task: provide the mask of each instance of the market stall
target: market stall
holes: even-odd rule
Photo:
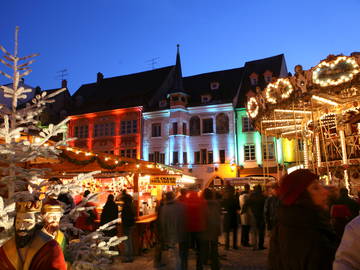
[[[264,137],[272,136],[283,142],[294,146],[291,154],[295,155],[295,164],[291,165],[308,168],[321,175],[326,183],[344,185],[354,193],[360,189],[360,173],[359,169],[360,157],[360,53],[354,53],[349,56],[337,55],[339,56],[330,55],[316,66],[308,70],[303,70],[301,65],[295,66],[295,75],[278,79],[268,84],[264,90],[250,91],[248,94],[247,111],[255,127]]]
[[[107,194],[113,194],[117,200],[121,210],[121,195],[124,190],[133,197],[137,216],[137,226],[134,246],[135,246],[136,253],[140,253],[143,249],[151,247],[154,241],[153,223],[156,219],[155,209],[164,191],[174,191],[186,185],[191,185],[195,183],[195,178],[184,174],[179,170],[166,165],[129,158],[121,157],[109,154],[91,152],[83,149],[71,147],[60,147],[62,151],[57,161],[52,160],[48,162],[43,160],[34,162],[30,165],[34,168],[48,168],[47,178],[54,177],[58,177],[65,183],[74,177],[82,173],[96,172],[91,179],[84,179],[81,184],[84,190],[88,190],[92,193],[98,193],[103,194],[99,197],[97,210],[100,215],[103,204],[106,202]]]

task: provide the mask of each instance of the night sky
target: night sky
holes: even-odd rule
[[[286,1],[254,0],[250,1],[240,0],[229,1],[223,0],[67,0],[8,0],[1,3],[0,32],[0,44],[12,51],[15,26],[20,26],[20,55],[35,53],[41,54],[33,65],[33,73],[25,78],[27,84],[47,89],[60,87],[59,70],[68,69],[66,77],[71,94],[82,84],[94,82],[98,71],[104,73],[104,78],[145,71],[151,69],[151,59],[156,58],[155,68],[162,67],[175,64],[176,44],[180,44],[183,75],[185,76],[244,66],[244,62],[284,53],[288,67],[291,72],[296,64],[302,64],[306,69],[316,65],[329,54],[349,54],[354,51],[360,51],[360,23],[359,18],[360,0],[322,0]],[[10,82],[1,76],[0,84]],[[2,70],[8,70],[1,65]]]

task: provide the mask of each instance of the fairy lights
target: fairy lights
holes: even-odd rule
[[[285,113],[290,113],[305,114],[309,114],[313,113],[311,111],[297,110],[291,110],[279,109],[275,109],[274,112]]]
[[[336,106],[340,105],[338,103],[322,97],[315,95],[314,96],[313,94],[312,99],[314,99],[323,103],[324,103],[331,105]]]
[[[292,130],[294,131],[289,131],[281,133],[282,136],[288,135],[296,133],[301,132],[301,130]]]
[[[294,89],[293,88],[288,78],[281,78],[276,81],[272,83],[269,83],[267,87],[265,88],[266,100],[272,104],[276,104],[277,102],[277,98],[271,93],[275,91],[279,93],[281,98],[281,99],[285,99],[289,98]]]
[[[301,121],[304,119],[300,118],[295,118],[297,119],[280,119],[274,120],[276,119],[272,120],[262,120],[262,123],[274,123],[274,122],[278,123],[287,122]]]
[[[266,128],[266,130],[274,130],[281,129],[294,128],[297,126],[295,125],[290,125],[286,126],[280,126],[274,127]]]
[[[248,105],[247,103],[247,108],[249,115],[251,118],[255,118],[258,114],[259,110],[259,106],[257,101],[255,97],[251,97],[249,100]]]
[[[321,87],[334,86],[350,81],[354,78],[354,76],[360,72],[359,66],[356,61],[353,57],[341,56],[332,61],[323,61],[314,69],[312,78],[313,82],[321,86]],[[326,72],[333,71],[334,74],[336,74],[337,66],[342,63],[343,63],[351,66],[351,70],[345,71],[343,75],[339,76],[339,78],[335,79],[328,79],[320,78],[321,74]]]

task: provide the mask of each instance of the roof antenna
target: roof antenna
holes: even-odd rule
[[[158,59],[160,59],[160,57],[154,57],[156,58],[151,58],[151,59],[144,62],[148,63],[148,65],[150,65],[152,69],[155,69],[155,65],[158,64]]]
[[[68,71],[67,69],[63,69],[59,71],[57,71],[58,76],[57,74],[56,79],[60,78],[61,82],[62,81],[66,78],[65,77],[69,75]]]

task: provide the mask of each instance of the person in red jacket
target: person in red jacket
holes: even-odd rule
[[[181,270],[187,270],[188,250],[192,242],[196,243],[195,244],[196,256],[196,269],[199,270],[203,269],[203,242],[202,235],[205,230],[206,226],[205,216],[206,210],[206,203],[203,197],[199,196],[198,192],[194,191],[189,191],[183,203],[185,207],[185,228],[186,234],[185,238],[180,243],[179,248],[180,246]]]

